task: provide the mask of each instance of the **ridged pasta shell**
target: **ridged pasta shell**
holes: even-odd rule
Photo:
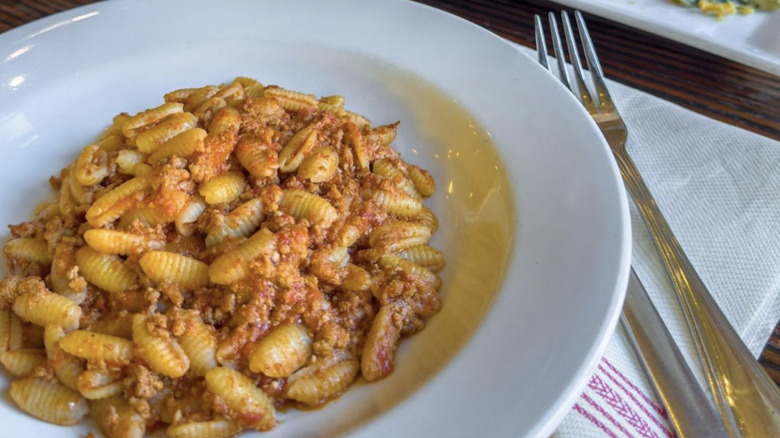
[[[370,164],[370,159],[368,149],[367,149],[365,140],[357,126],[354,124],[346,124],[345,129],[345,140],[352,150],[356,158],[359,169],[364,170],[369,170]]]
[[[251,425],[260,430],[267,430],[276,424],[274,407],[270,398],[260,389],[256,387],[253,380],[238,371],[223,367],[217,367],[208,371],[205,376],[207,389],[224,400],[227,405],[245,419],[252,419]]]
[[[33,377],[27,377],[11,383],[9,394],[16,404],[24,411],[40,419],[50,423],[61,425],[70,425],[77,424],[88,411],[87,402],[78,393],[67,388],[55,380],[45,380]]]
[[[66,352],[77,357],[83,358],[92,363],[97,364],[106,364],[110,366],[120,366],[129,364],[133,357],[133,343],[129,340],[113,336],[100,334],[84,330],[76,330],[65,335],[60,339],[59,346]]]
[[[423,206],[420,211],[420,212],[410,219],[423,224],[428,227],[431,231],[431,233],[435,233],[437,230],[439,225],[437,216],[427,207]]]
[[[207,124],[212,117],[214,113],[221,109],[226,107],[228,104],[226,100],[222,98],[215,95],[205,101],[193,111],[193,114],[199,118],[203,123],[204,125]]]
[[[445,258],[442,252],[434,248],[427,245],[418,245],[405,249],[398,254],[399,256],[416,264],[427,268],[434,272],[440,271],[445,266]]]
[[[88,245],[97,252],[108,254],[122,255],[137,254],[149,250],[162,248],[165,243],[164,241],[146,236],[110,229],[91,229],[84,232],[83,236]]]
[[[146,429],[146,423],[143,417],[132,408],[127,400],[122,396],[111,397],[88,401],[90,414],[95,420],[100,429],[107,437],[114,438],[144,438]]]
[[[410,196],[403,192],[393,192],[381,190],[372,191],[369,197],[379,205],[386,209],[389,214],[404,218],[410,218],[416,216],[422,210],[422,201],[418,198]]]
[[[142,153],[149,154],[155,151],[159,146],[181,133],[197,126],[198,119],[195,115],[186,112],[173,115],[163,120],[151,128],[138,135],[135,139],[137,149]]]
[[[355,125],[358,129],[362,129],[371,126],[371,121],[366,117],[360,114],[351,111],[345,110],[344,113],[347,119],[348,120]]]
[[[134,272],[124,265],[123,261],[117,256],[113,255],[99,253],[86,246],[79,249],[76,253],[76,261],[82,276],[89,282],[100,288],[112,293],[120,293],[134,286],[137,280],[137,276]]]
[[[284,109],[290,111],[296,111],[312,109],[317,107],[318,101],[314,95],[288,90],[273,86],[269,86],[264,89],[264,97],[274,97]]]
[[[262,86],[263,84],[257,80],[253,78],[243,76],[239,76],[234,78],[233,83],[237,83],[240,84],[246,91],[246,88],[254,86]]]
[[[238,198],[241,194],[246,186],[246,179],[242,173],[238,172],[228,172],[228,173],[217,176],[202,184],[198,190],[208,204],[216,204],[229,203]]]
[[[184,375],[189,368],[190,364],[189,359],[184,351],[173,336],[169,334],[164,337],[148,327],[151,323],[146,315],[136,314],[133,318],[133,340],[140,348],[141,357],[148,363],[151,369],[163,375],[173,378],[178,378]]]
[[[117,228],[130,228],[136,222],[146,228],[153,228],[164,223],[164,219],[159,214],[153,206],[149,205],[140,205],[129,210],[121,216],[117,224]]]
[[[16,377],[21,377],[29,375],[38,367],[45,366],[47,359],[46,351],[43,349],[17,349],[19,350],[7,351],[0,354],[0,362],[10,374]]]
[[[151,125],[155,124],[167,117],[178,113],[182,113],[183,107],[182,103],[173,102],[169,102],[160,106],[143,111],[126,120],[122,125],[122,133],[127,137],[132,138],[137,135],[136,130]]]
[[[212,282],[218,284],[230,284],[243,278],[247,272],[247,263],[264,253],[268,253],[275,248],[275,239],[273,234],[267,228],[263,228],[237,247],[214,260],[209,268],[209,275]]]
[[[52,219],[61,214],[61,212],[56,201],[52,200],[53,201],[45,201],[37,205],[34,211],[34,216],[36,220],[44,221],[46,222]]]
[[[71,390],[78,391],[78,378],[85,369],[85,365],[83,360],[67,353],[60,347],[59,342],[65,335],[64,331],[61,326],[47,325],[44,331],[44,338],[45,350],[49,360],[49,364],[58,380]]]
[[[421,196],[416,189],[414,183],[397,167],[390,161],[385,159],[377,159],[372,165],[372,172],[375,174],[380,175],[391,180],[394,185],[410,196],[417,198]]]
[[[32,323],[40,326],[53,325],[59,325],[66,329],[74,329],[78,327],[82,312],[81,308],[71,300],[63,296],[51,292],[47,290],[39,290],[25,293],[17,297],[14,302],[13,311],[21,318]]]
[[[78,183],[84,186],[92,186],[103,180],[109,174],[108,163],[108,155],[105,151],[101,150],[99,145],[95,144],[91,144],[84,148],[72,168],[72,175]]]
[[[187,205],[180,212],[177,216],[174,221],[177,232],[184,236],[190,236],[194,231],[194,224],[205,210],[207,205],[204,199],[199,195],[194,195],[190,197]]]
[[[307,103],[311,105],[315,105],[319,102],[314,95],[286,89],[274,86],[266,86],[265,97],[281,97],[299,101]]]
[[[218,133],[226,131],[231,131],[235,134],[238,134],[241,123],[241,118],[238,111],[234,108],[230,107],[225,107],[216,112],[209,125],[209,133]]]
[[[134,206],[134,198],[145,191],[149,185],[149,181],[146,177],[141,176],[130,179],[97,199],[88,209],[86,215],[87,220],[94,228],[100,228],[116,219],[125,212]]]
[[[114,134],[107,135],[100,138],[97,143],[101,150],[108,152],[112,152],[123,146],[125,141],[123,135],[120,133],[112,133]]]
[[[329,105],[333,107],[340,108],[344,106],[345,100],[343,96],[339,95],[332,95],[330,96],[326,96],[319,99],[319,103]]]
[[[22,347],[23,341],[23,328],[22,323],[18,316],[9,309],[5,310],[0,310],[0,351],[16,350]]]
[[[397,135],[398,122],[392,124],[380,126],[373,129],[366,135],[366,140],[372,143],[383,146],[389,146],[395,139]]]
[[[116,163],[120,172],[125,174],[137,176],[145,175],[151,172],[151,166],[146,164],[147,156],[135,150],[127,149],[118,151],[116,158]]]
[[[385,248],[390,251],[399,251],[411,247],[427,243],[431,238],[431,232],[429,228],[422,224],[413,222],[399,221],[387,222],[375,228],[369,235],[369,245],[378,248]]]
[[[220,90],[217,86],[209,85],[195,90],[193,93],[191,93],[184,104],[184,111],[188,111],[190,112],[194,111],[199,107],[207,100],[213,96]]]
[[[286,377],[305,364],[311,354],[311,340],[304,327],[296,324],[285,324],[276,328],[258,342],[249,357],[249,369],[254,372],[261,372],[270,377]]]
[[[238,100],[243,99],[244,95],[244,90],[242,84],[238,82],[234,82],[222,88],[215,94],[215,98],[216,97],[222,98],[229,102],[234,103]]]
[[[288,379],[285,391],[287,397],[311,406],[319,406],[344,391],[355,378],[360,367],[359,363],[352,358],[341,354],[336,354],[320,363],[309,366],[298,371]]]
[[[190,372],[196,376],[204,376],[207,371],[218,366],[216,357],[217,335],[216,331],[209,325],[205,324],[198,315],[192,315],[185,318],[186,329],[179,338],[179,343],[190,360]]]
[[[99,369],[85,370],[79,377],[77,385],[80,394],[88,400],[93,400],[116,396],[121,394],[124,389],[124,382],[122,376],[117,373]]]
[[[254,177],[259,179],[275,176],[279,165],[278,153],[269,145],[262,143],[259,138],[248,136],[242,136],[237,145],[235,151],[236,156],[243,167]]]
[[[164,102],[172,102],[185,103],[190,96],[198,90],[198,88],[182,88],[184,89],[179,89],[169,92],[164,95]]]
[[[198,260],[172,252],[160,251],[149,251],[142,256],[139,260],[142,269],[149,279],[156,283],[170,283],[175,284],[184,289],[196,289],[208,285],[209,281],[209,269],[208,265]]]
[[[395,350],[397,344],[400,338],[400,331],[401,327],[397,326],[394,320],[393,309],[393,305],[383,305],[378,312],[373,321],[369,332],[366,337],[365,344],[361,358],[361,372],[364,378],[369,381],[374,381],[387,376],[393,371]]]
[[[415,165],[407,164],[408,173],[410,178],[418,192],[424,197],[429,197],[436,191],[436,185],[433,176],[427,171]]]
[[[361,236],[360,228],[359,230],[355,225],[347,223],[342,228],[338,233],[335,241],[334,242],[336,245],[344,247],[351,247]]]
[[[63,214],[72,216],[82,212],[83,208],[73,194],[71,190],[71,186],[70,182],[71,176],[68,174],[63,176],[62,183],[59,191],[58,204],[58,208]]]
[[[248,201],[236,208],[227,215],[221,225],[210,230],[207,235],[205,241],[207,249],[222,243],[226,237],[237,238],[249,236],[257,230],[263,218],[263,206],[261,198],[255,198]]]
[[[265,89],[264,85],[260,83],[253,85],[249,86],[245,86],[244,90],[246,99],[255,98],[260,98],[264,97],[264,93]]]
[[[315,124],[310,124],[295,134],[285,145],[280,152],[278,157],[279,163],[279,170],[283,172],[293,172],[298,168],[305,158],[317,143],[317,137],[318,135]]]
[[[163,143],[153,152],[149,155],[148,160],[149,164],[154,165],[158,165],[170,157],[175,156],[186,158],[194,153],[203,149],[205,137],[207,136],[207,132],[200,128],[192,128],[180,133]]]
[[[39,238],[20,237],[7,241],[3,248],[3,253],[8,259],[24,260],[44,264],[51,264],[51,259],[46,240]]]
[[[313,224],[319,224],[325,227],[329,227],[338,217],[338,211],[327,200],[315,194],[299,189],[284,189],[279,202],[279,208],[291,215],[297,219],[306,219]]]
[[[241,427],[229,419],[219,419],[215,420],[198,422],[189,422],[170,426],[166,431],[168,438],[229,438],[241,431]]]
[[[396,268],[405,271],[407,274],[417,276],[422,280],[432,285],[437,289],[439,288],[441,281],[437,275],[427,268],[402,258],[400,256],[393,254],[384,254],[378,259],[379,266],[385,269],[392,269]]]
[[[73,175],[73,173],[75,166],[70,166],[68,178],[63,179],[63,184],[67,186],[73,198],[79,206],[90,204],[93,201],[94,191],[91,187],[83,186]]]
[[[305,158],[301,163],[297,170],[298,176],[302,178],[307,179],[315,183],[321,183],[330,180],[337,170],[339,161],[338,156],[334,150],[326,147],[317,149]]]

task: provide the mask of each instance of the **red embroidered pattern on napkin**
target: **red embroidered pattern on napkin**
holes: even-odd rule
[[[586,389],[581,396],[581,401],[574,405],[574,410],[580,414],[608,436],[613,437],[628,437],[659,438],[663,437],[674,438],[676,434],[668,423],[668,415],[663,407],[657,404],[611,362],[607,358],[602,358],[597,370],[591,378]]]

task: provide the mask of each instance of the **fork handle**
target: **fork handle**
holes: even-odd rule
[[[780,437],[780,392],[749,351],[720,309],[684,253],[634,164],[624,149],[620,152],[613,151],[626,184],[642,215],[661,254],[674,285],[710,387],[723,422],[732,437]]]

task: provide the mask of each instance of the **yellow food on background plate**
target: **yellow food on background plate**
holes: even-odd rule
[[[737,13],[744,15],[750,14],[757,10],[760,11],[770,11],[780,8],[780,0],[670,0],[682,6],[696,6],[704,13],[722,20],[725,16]]]
[[[142,436],[149,430],[164,428],[170,437],[228,437],[247,429],[268,430],[277,424],[276,409],[283,406],[320,406],[342,394],[359,376],[368,381],[381,379],[393,372],[395,352],[401,340],[420,331],[440,307],[438,272],[445,266],[444,254],[429,245],[439,221],[422,202],[436,191],[431,173],[405,161],[391,146],[399,123],[373,127],[366,117],[346,110],[341,95],[321,98],[240,77],[228,84],[175,90],[165,95],[163,103],[133,115],[118,114],[111,125],[52,181],[58,197],[39,205],[30,221],[10,226],[11,238],[2,248],[11,272],[0,281],[0,362],[14,377],[9,396],[24,412],[60,426],[75,424],[89,413],[107,437]]]

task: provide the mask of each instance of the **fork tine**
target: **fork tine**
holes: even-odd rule
[[[576,39],[572,29],[567,11],[561,11],[561,19],[570,59],[574,72],[574,77],[579,93],[574,92],[580,97],[581,101],[588,110],[591,113],[593,109],[593,100],[584,79],[579,52],[577,48]]]
[[[586,58],[589,69],[593,75],[602,79],[604,78],[603,71],[596,52],[586,24],[580,11],[575,11],[575,17],[585,53]]]
[[[591,73],[596,91],[598,96],[600,105],[607,111],[614,109],[614,104],[608,91],[604,79],[604,74],[586,24],[582,15],[579,11],[575,11],[575,17],[587,63],[588,69]]]
[[[576,90],[573,89],[570,81],[568,71],[566,67],[565,55],[563,49],[557,25],[557,21],[554,13],[549,11],[548,19],[551,30],[551,37],[552,37],[554,53],[559,72],[559,80],[569,89],[576,94]]]
[[[535,39],[536,47],[537,51],[538,61],[545,69],[550,70],[548,62],[547,47],[545,39],[543,23],[541,17],[536,13],[534,17],[535,25]]]

